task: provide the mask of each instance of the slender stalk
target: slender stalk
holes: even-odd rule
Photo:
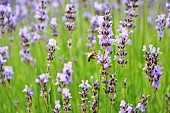
[[[13,108],[12,105],[13,107],[12,101],[10,97],[8,92],[7,91],[6,86],[3,87],[3,88],[7,96],[10,103],[11,110],[13,113]]]
[[[100,113],[100,108],[99,110],[100,103],[99,105],[100,101],[100,93],[101,85],[102,79],[101,81],[102,77],[101,79],[102,73],[102,68],[101,70],[101,76],[99,78],[99,86],[98,99],[98,104],[97,109],[98,113]]]

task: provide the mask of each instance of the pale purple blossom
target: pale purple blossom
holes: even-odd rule
[[[155,46],[154,48],[152,44],[150,44],[149,47],[149,52],[144,44],[143,49],[142,51],[145,52],[146,55],[145,56],[146,63],[143,69],[145,72],[150,83],[153,87],[155,91],[160,87],[160,83],[159,83],[162,76],[162,71],[163,67],[159,66],[158,65],[158,56],[163,53],[160,52],[160,50],[159,46],[156,50]]]
[[[83,18],[87,20],[90,19],[91,16],[89,12],[85,12],[84,11]]]
[[[164,14],[158,15],[158,17],[155,21],[157,22],[157,24],[155,28],[158,30],[158,34],[160,41],[164,35],[164,32],[163,32],[166,25],[166,15]]]
[[[5,70],[4,73],[5,77],[9,82],[12,78],[13,73],[14,74],[12,66],[5,66]]]

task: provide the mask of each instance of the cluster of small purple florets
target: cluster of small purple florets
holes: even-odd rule
[[[59,46],[58,48],[57,43],[55,39],[49,39],[49,41],[47,45],[48,55],[47,59],[49,63],[50,62],[53,62],[53,60],[55,56],[53,56],[53,53],[57,50],[59,50]]]
[[[96,58],[98,61],[96,62],[102,66],[102,81],[106,86],[108,82],[106,79],[108,77],[106,77],[108,73],[107,73],[109,69],[110,69],[112,65],[110,64],[111,60],[111,56],[110,56],[113,51],[110,46],[114,44],[114,39],[112,39],[113,34],[112,29],[112,24],[111,19],[112,17],[110,15],[110,9],[105,11],[105,16],[100,16],[99,19],[99,27],[98,29],[99,35],[98,35],[100,47],[101,48],[96,57]]]
[[[33,59],[30,54],[30,49],[29,48],[30,44],[30,40],[28,34],[27,28],[25,27],[22,29],[20,29],[19,35],[21,39],[21,42],[22,50],[20,50],[20,55],[22,56],[21,61],[25,62],[26,63],[30,63]]]
[[[34,92],[32,91],[33,90],[27,87],[29,86],[25,85],[25,87],[23,91],[24,92],[26,93],[25,97],[27,101],[28,105],[27,109],[29,113],[33,113],[31,112],[32,102],[32,97],[34,96]]]
[[[39,32],[44,31],[45,31],[45,30],[47,26],[47,21],[48,17],[46,9],[46,5],[47,1],[45,0],[39,0],[40,2],[39,6],[36,8],[36,15],[34,16],[38,21],[39,19],[39,22],[36,27]]]
[[[94,46],[96,43],[96,37],[97,29],[99,26],[98,20],[98,16],[93,16],[95,17],[92,17],[90,24],[90,31],[89,29],[90,34],[87,38],[88,43],[86,44],[86,48],[90,51],[92,51]]]
[[[127,52],[125,52],[125,50],[126,46],[131,44],[131,40],[127,38],[131,35],[130,34],[134,33],[133,32],[133,28],[135,28],[134,24],[133,26],[133,21],[136,16],[137,18],[137,15],[135,13],[137,6],[138,8],[137,1],[139,0],[126,0],[125,2],[126,6],[126,10],[125,12],[127,15],[125,19],[123,20],[125,21],[120,21],[120,25],[117,31],[120,33],[119,36],[116,36],[116,40],[118,44],[118,47],[119,51],[117,53],[117,57],[116,54],[114,59],[119,63],[117,64],[120,64],[123,68],[127,63],[129,61],[125,60],[125,56],[129,53]]]
[[[65,24],[69,32],[72,32],[75,28],[75,22],[74,22],[76,19],[75,12],[76,14],[76,8],[74,0],[70,0],[70,4],[67,4],[66,6],[66,10],[65,8],[66,13],[65,16],[67,20],[66,20]]]
[[[96,62],[102,66],[101,77],[102,75],[102,83],[104,84],[105,88],[103,88],[104,91],[106,95],[110,95],[107,97],[109,97],[111,104],[113,104],[115,100],[116,96],[116,89],[115,91],[116,82],[115,75],[113,75],[109,73],[109,69],[110,69],[112,65],[111,64],[111,55],[114,50],[111,49],[111,46],[116,42],[114,41],[116,40],[112,39],[113,34],[114,36],[112,29],[112,23],[111,21],[112,17],[110,15],[110,9],[109,9],[105,11],[105,15],[103,16],[99,16],[98,19],[99,26],[98,31],[99,33],[98,37],[99,39],[100,49],[97,55],[94,56],[94,58],[98,61]],[[106,79],[109,78],[106,76],[110,75],[110,80]]]
[[[103,1],[100,5],[98,2],[94,2],[94,7],[96,15],[104,14],[105,13],[105,9],[106,11],[109,7],[109,3],[105,0],[103,0]]]
[[[121,107],[119,113],[137,113],[139,109],[140,110],[141,110],[142,113],[144,113],[146,109],[148,98],[149,96],[146,97],[142,95],[142,98],[136,107],[132,107],[134,106],[131,104],[125,104],[127,103],[123,100],[122,100],[120,105]]]
[[[163,67],[159,66],[158,65],[158,56],[163,53],[160,52],[160,48],[157,48],[157,51],[155,47],[152,47],[154,46],[150,44],[149,47],[150,49],[149,52],[146,48],[146,46],[143,46],[143,52],[147,53],[146,54],[145,57],[146,63],[144,68],[143,69],[146,73],[147,78],[148,76],[149,82],[153,87],[155,91],[159,88],[160,84],[160,80],[162,76],[162,71]]]
[[[52,35],[53,37],[57,37],[58,35],[57,27],[58,27],[57,21],[56,18],[51,18],[50,25],[50,26],[52,30]]]
[[[14,74],[13,69],[11,66],[5,66],[5,62],[6,64],[8,57],[9,59],[8,47],[6,46],[2,47],[0,47],[0,84],[5,85],[5,84],[7,80],[9,84],[11,79],[12,79],[12,75]]]
[[[165,27],[169,28],[170,30],[170,11],[168,15],[167,18],[165,14],[161,14],[157,16],[159,17],[155,20],[157,23],[156,27],[155,27],[158,31],[159,40],[161,40],[162,39],[164,35],[164,31]],[[166,7],[168,10],[169,12],[170,10],[170,4],[168,3],[167,2]]]
[[[41,96],[44,96],[42,97],[47,98],[47,87],[48,79],[50,76],[49,71],[50,73],[50,64],[47,65],[46,73],[45,74],[43,73],[42,75],[38,76],[37,80],[36,78],[36,83],[38,83],[41,87]],[[57,45],[56,46],[56,41],[54,39],[50,39],[47,45],[48,51],[49,51],[47,59],[48,62],[53,62],[53,58],[54,58],[53,54],[57,48],[58,49],[59,49]]]
[[[12,32],[15,28],[17,24],[16,23],[16,17],[12,12],[12,10],[10,4],[5,4],[7,5],[0,4],[0,27],[1,31],[0,29],[0,34],[11,33],[12,33]]]
[[[56,84],[58,86],[58,90],[60,93],[61,94],[62,94],[63,103],[63,107],[64,111],[69,112],[71,110],[71,106],[69,102],[72,97],[71,98],[71,93],[70,93],[68,88],[65,87],[68,86],[69,86],[72,81],[71,73],[72,74],[73,73],[72,62],[67,62],[69,63],[64,64],[63,73],[57,73]]]
[[[60,107],[61,109],[60,100],[57,101],[55,101],[55,109],[52,109],[52,112],[55,113],[60,113]]]
[[[78,86],[82,88],[82,92],[79,92],[79,93],[81,96],[82,104],[80,106],[81,111],[84,113],[88,112],[87,111],[87,107],[89,107],[85,104],[88,104],[86,102],[88,98],[87,97],[88,93],[88,89],[92,87],[88,84],[88,80],[84,81],[85,80],[82,80],[82,84],[81,84]]]

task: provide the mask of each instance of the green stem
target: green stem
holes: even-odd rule
[[[12,105],[13,107],[12,101],[10,97],[8,92],[7,92],[6,88],[4,88],[4,90],[6,94],[11,105],[10,105],[11,107],[11,111],[13,111]],[[5,87],[7,86],[3,86]]]
[[[100,111],[99,107],[100,103],[99,105],[100,101],[100,94],[101,84],[102,80],[101,82],[102,77],[101,79],[102,73],[102,68],[101,70],[101,75],[99,79],[99,85],[98,98],[98,104],[97,109],[98,113],[100,113],[99,109]]]

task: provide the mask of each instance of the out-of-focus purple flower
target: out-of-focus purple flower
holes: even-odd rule
[[[63,73],[69,76],[73,73],[72,62],[67,62],[69,63],[64,64]]]
[[[51,18],[50,25],[52,28],[56,28],[58,25],[56,19],[57,18]]]
[[[47,26],[47,21],[48,17],[46,9],[46,2],[47,4],[46,0],[40,0],[40,2],[39,6],[36,7],[36,13],[34,17],[38,20],[39,20],[39,24],[38,22],[37,27],[38,32],[42,31],[47,32],[45,30]]]
[[[8,47],[6,46],[2,47],[0,47],[0,53],[4,60],[9,58]]]
[[[33,32],[28,35],[30,35],[30,39],[29,37],[31,43],[36,43],[34,42],[40,40],[40,35],[39,35],[35,32]]]
[[[96,43],[96,37],[97,29],[99,26],[98,20],[98,16],[93,16],[90,22],[90,31],[89,29],[90,34],[87,38],[88,42],[86,45],[87,49],[90,51],[92,51],[93,47]]]
[[[65,24],[69,32],[72,32],[75,28],[75,24],[76,16],[75,15],[76,11],[76,7],[75,2],[74,2],[70,0],[70,4],[67,4],[66,6],[66,10],[65,8],[66,15],[65,13],[66,20]]]
[[[5,66],[5,70],[4,73],[5,77],[9,82],[12,78],[13,73],[14,74],[12,66]]]
[[[50,26],[52,30],[52,36],[55,36],[53,37],[58,36],[58,32],[57,29],[58,25],[56,19],[57,18],[51,18],[50,25]]]
[[[48,76],[47,78],[46,74],[44,74],[40,75],[36,80],[36,83],[42,84],[40,83],[45,84],[48,82]]]
[[[5,66],[5,64],[8,58],[9,58],[8,51],[8,47],[6,46],[2,47],[0,47],[0,83],[2,83],[2,85],[5,85],[6,80],[7,80],[9,84],[11,79],[12,79],[12,75],[14,74],[13,70],[11,66]]]
[[[164,14],[158,15],[158,17],[155,21],[157,22],[157,24],[155,28],[158,30],[158,34],[160,41],[164,35],[164,32],[163,32],[166,25],[166,15]]]
[[[84,12],[83,17],[85,20],[91,19],[90,18],[91,16],[89,12]]]
[[[20,55],[22,56],[21,61],[23,62],[30,63],[28,62],[32,61],[33,58],[32,58],[30,54],[30,50],[28,48],[27,50],[23,49],[21,50],[20,51]]]
[[[170,3],[166,3],[166,7],[170,12]]]
[[[53,113],[60,113],[60,107],[61,109],[60,100],[56,101],[55,102],[55,109],[52,110]]]
[[[102,4],[97,3],[99,2],[94,2],[94,6],[96,15],[100,15],[100,14],[105,12],[105,10],[109,9],[109,4],[105,1],[104,0]]]
[[[120,105],[121,107],[125,107],[126,102],[123,100],[122,100]]]

